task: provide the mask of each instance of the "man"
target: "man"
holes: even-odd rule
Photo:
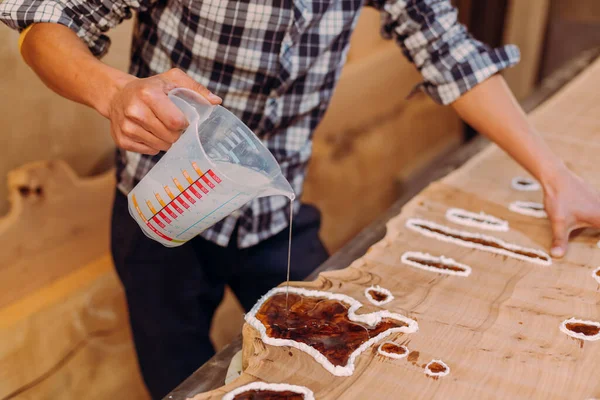
[[[288,203],[278,197],[257,199],[180,248],[169,249],[147,238],[128,215],[125,195],[145,174],[178,137],[187,122],[165,94],[176,86],[195,90],[216,105],[221,102],[245,122],[266,143],[299,196],[311,152],[311,136],[326,109],[345,60],[349,39],[364,1],[358,0],[307,1],[163,0],[4,0],[0,5],[0,19],[14,29],[24,30],[21,49],[24,59],[50,88],[63,96],[94,108],[111,121],[111,134],[119,150],[117,160],[118,187],[112,219],[112,250],[115,264],[126,291],[136,348],[144,379],[154,399],[162,397],[202,364],[214,352],[207,336],[213,313],[222,297],[224,284],[229,284],[247,310],[259,296],[285,279]],[[458,22],[449,0],[369,0],[366,4],[381,10],[384,35],[397,41],[403,52],[421,72],[425,81],[420,87],[440,104],[450,104],[464,120],[498,144],[542,183],[545,195],[545,205],[553,226],[552,256],[564,256],[570,231],[583,226],[600,226],[600,201],[597,193],[569,171],[551,151],[533,128],[497,72],[516,63],[519,56],[515,46],[492,49],[474,40]],[[302,279],[328,256],[317,237],[320,219],[317,210],[295,203],[292,279]],[[107,66],[94,57],[106,53],[110,40],[103,34],[128,17],[137,10],[129,75]]]

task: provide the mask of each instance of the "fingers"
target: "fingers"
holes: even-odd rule
[[[181,111],[170,101],[166,95],[158,93],[153,100],[141,105],[130,106],[125,109],[125,114],[126,118],[132,121],[161,140],[169,144],[173,144],[180,136],[182,131],[187,127],[187,120]]]
[[[221,103],[222,99],[216,95],[212,93],[205,87],[199,83],[194,80],[185,73],[179,69],[174,68],[170,70],[164,74],[168,81],[172,82],[176,87],[186,88],[194,91],[198,93],[210,101],[210,103],[215,105]]]
[[[150,105],[150,108],[154,118],[162,125],[167,132],[163,132],[167,137],[160,137],[168,141],[173,140],[171,143],[178,139],[181,133],[188,125],[188,121],[182,111],[168,98],[166,94],[163,93],[159,96],[155,96],[155,97]]]
[[[553,240],[550,252],[552,257],[557,258],[562,258],[566,253],[568,245],[568,239],[570,234],[570,230],[564,220],[553,220],[552,223],[553,236]]]
[[[171,143],[163,140],[157,136],[132,121],[126,119],[122,124],[120,128],[123,135],[127,138],[134,142],[140,143],[158,151],[167,151],[171,147]]]
[[[182,132],[188,125],[185,115],[168,97],[167,93],[174,88],[186,88],[200,94],[213,104],[221,104],[221,99],[213,94],[206,88],[178,69],[173,69],[165,73],[150,78],[134,80],[124,86],[117,96],[112,99],[108,115],[111,121],[111,133],[118,147],[131,151],[153,155],[161,151],[167,151],[176,140],[180,137]]]
[[[153,136],[149,132],[143,133],[138,132],[138,130],[142,131],[144,130],[140,127],[133,128],[125,124],[125,133],[118,124],[111,124],[111,134],[115,142],[118,147],[125,150],[143,154],[154,155],[158,154],[161,149],[158,147],[152,146],[146,143],[138,141],[133,137],[144,137]]]

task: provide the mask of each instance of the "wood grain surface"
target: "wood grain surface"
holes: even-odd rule
[[[487,234],[521,246],[547,251],[551,240],[549,221],[517,214],[507,209],[510,202],[520,200],[541,202],[542,192],[517,192],[510,186],[513,176],[528,176],[517,164],[495,146],[490,146],[459,170],[429,187],[407,204],[399,215],[388,223],[386,236],[365,255],[346,269],[322,273],[315,282],[294,282],[294,286],[311,288],[349,295],[365,304],[363,312],[378,310],[369,304],[363,294],[366,287],[378,284],[392,291],[396,299],[382,307],[418,320],[420,331],[409,335],[395,334],[390,339],[408,347],[413,354],[405,359],[394,360],[378,355],[374,346],[358,357],[354,374],[349,377],[334,377],[308,355],[294,348],[266,346],[252,327],[244,326],[244,372],[239,379],[220,389],[193,397],[197,399],[220,399],[226,392],[251,381],[303,385],[313,390],[317,399],[362,399],[429,398],[462,399],[466,398],[581,399],[600,397],[599,365],[600,341],[580,343],[559,331],[560,322],[571,317],[600,321],[600,290],[590,273],[600,264],[599,231],[585,230],[573,237],[567,256],[549,266],[542,266],[429,238],[406,228],[407,218],[423,218],[456,229]],[[598,61],[530,115],[532,120],[571,169],[600,189],[600,166],[596,160],[600,146],[600,61]],[[405,265],[399,260],[405,251],[419,251],[450,257],[473,268],[470,277],[442,275]],[[452,207],[486,213],[507,220],[511,226],[509,232],[491,232],[455,224],[445,219],[445,211]],[[451,368],[450,375],[435,380],[424,375],[424,363],[440,358]]]
[[[144,399],[148,397],[139,374],[130,332],[123,290],[114,270],[108,250],[108,227],[115,177],[112,171],[94,178],[81,179],[62,161],[44,161],[25,165],[9,174],[9,190],[12,207],[7,216],[0,218],[0,240],[2,247],[0,254],[0,400],[19,399]]]

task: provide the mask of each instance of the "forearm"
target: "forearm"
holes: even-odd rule
[[[479,132],[495,142],[544,185],[547,190],[555,178],[562,173],[565,167],[561,160],[554,154],[542,138],[532,126],[504,80],[499,74],[485,81],[466,93],[451,105],[461,118]]]
[[[125,84],[133,78],[129,75],[103,63],[96,58],[74,32],[62,25],[51,23],[41,23],[33,26],[25,38],[21,48],[22,55],[26,62],[49,88],[62,96],[95,109],[104,116],[108,116],[109,99]]]

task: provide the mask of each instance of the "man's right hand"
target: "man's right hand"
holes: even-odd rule
[[[149,78],[141,79],[129,75],[121,78],[116,90],[112,96],[99,111],[111,121],[111,134],[117,146],[122,149],[139,153],[154,155],[161,151],[167,151],[179,137],[188,124],[184,115],[166,95],[174,88],[185,88],[195,91],[214,104],[221,104],[221,99],[179,69],[172,69],[167,72]]]

